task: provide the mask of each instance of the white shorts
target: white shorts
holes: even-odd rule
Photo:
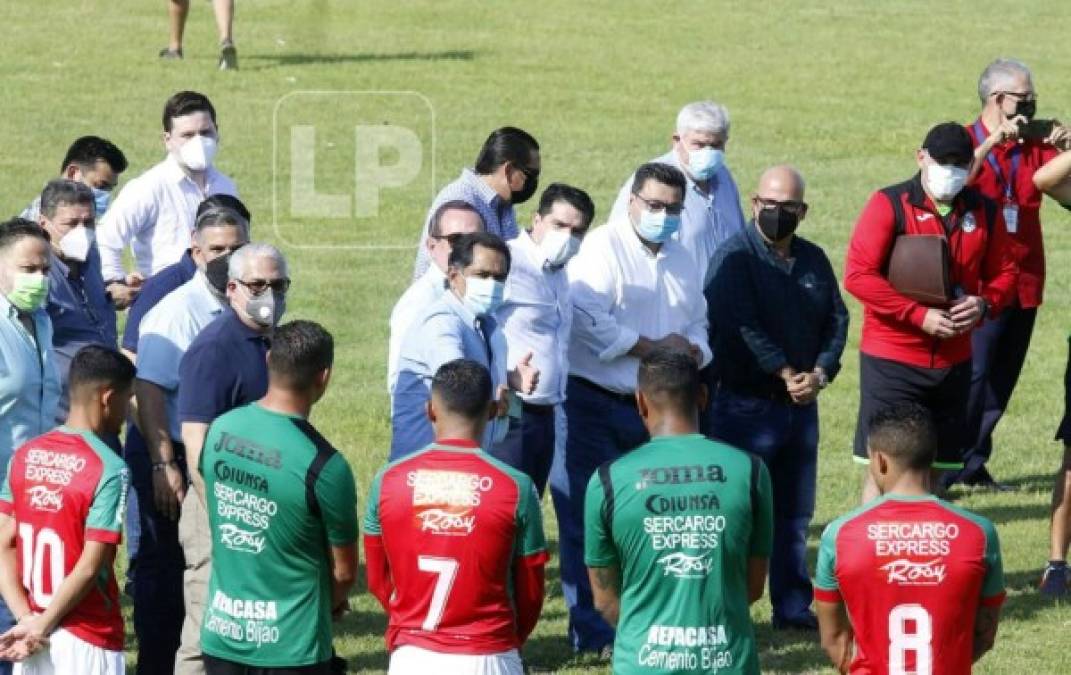
[[[80,639],[65,629],[59,628],[49,636],[49,646],[28,659],[14,665],[13,675],[125,675],[125,659],[122,651],[111,651],[90,644]]]
[[[480,655],[455,654],[436,652],[410,645],[403,645],[393,651],[390,658],[389,675],[523,675],[524,671],[522,661],[516,649],[496,654]]]

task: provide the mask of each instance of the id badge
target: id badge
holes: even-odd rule
[[[1003,216],[1005,221],[1007,232],[1010,234],[1017,234],[1018,228],[1018,222],[1019,210],[1017,205],[1013,204],[1005,204],[1003,208]]]

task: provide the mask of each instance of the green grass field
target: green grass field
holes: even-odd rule
[[[497,3],[239,0],[236,34],[242,69],[238,74],[215,72],[215,31],[207,1],[192,7],[183,63],[159,63],[155,54],[166,42],[165,2],[41,0],[3,3],[0,14],[8,34],[0,63],[6,108],[0,118],[0,203],[8,214],[18,212],[56,171],[68,142],[86,132],[108,136],[127,152],[134,176],[162,158],[160,111],[167,96],[184,87],[207,92],[218,108],[222,142],[218,165],[235,178],[254,215],[254,238],[285,243],[295,277],[287,316],[320,320],[337,336],[337,364],[333,386],[313,421],[348,457],[363,488],[384,460],[389,439],[385,370],[388,313],[410,277],[415,240],[431,193],[469,165],[489,130],[508,123],[530,130],[543,146],[543,181],[570,182],[589,190],[604,217],[622,180],[641,162],[663,152],[680,105],[711,97],[729,106],[734,123],[727,159],[746,196],[763,166],[791,161],[808,179],[810,213],[800,233],[824,245],[839,270],[853,221],[871,191],[914,173],[913,151],[936,121],[972,119],[977,112],[976,77],[994,56],[1015,55],[1034,67],[1042,117],[1071,115],[1071,54],[1066,47],[1065,3],[1050,0],[1024,4],[924,0],[756,3],[508,2]],[[993,472],[1016,486],[1014,494],[965,494],[959,501],[998,522],[1010,592],[995,650],[979,664],[977,673],[1042,675],[1069,671],[1064,645],[1071,615],[1068,607],[1043,602],[1033,589],[1046,556],[1048,493],[1061,448],[1051,438],[1062,408],[1061,381],[1071,320],[1071,215],[1049,204],[1043,213],[1049,257],[1049,290],[1018,392],[998,433]],[[424,152],[413,183],[384,193],[374,218],[296,217],[289,207],[289,131],[298,124],[316,129],[316,189],[340,195],[354,192],[354,126],[388,123],[412,128]],[[848,459],[857,403],[859,306],[851,300],[853,320],[843,375],[823,396],[819,499],[811,544],[828,521],[856,503],[860,473]],[[530,665],[547,672],[604,672],[605,667],[572,656],[563,636],[567,619],[553,560],[542,621],[524,653]],[[385,671],[384,616],[370,595],[358,594],[336,642],[356,672]],[[764,672],[827,672],[826,658],[811,638],[772,633],[765,599],[754,610]],[[548,538],[557,539],[549,498],[545,507]],[[517,214],[526,222],[533,206],[526,203]],[[411,95],[330,92],[417,92]]]

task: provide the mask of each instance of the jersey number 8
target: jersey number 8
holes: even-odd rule
[[[915,669],[909,672],[913,675],[932,675],[932,618],[925,608],[918,604],[902,604],[894,607],[889,614],[889,675],[908,675],[907,665],[907,652],[915,652]],[[914,623],[913,631],[907,632],[908,622]]]

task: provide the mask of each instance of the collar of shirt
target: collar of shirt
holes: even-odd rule
[[[227,303],[222,305],[221,313],[223,314],[224,320],[232,324],[232,330],[247,340],[254,341],[263,341],[267,343],[271,342],[269,336],[250,327],[242,321],[235,310]]]
[[[746,224],[746,235],[752,243],[752,248],[760,253],[767,261],[781,269],[788,271],[789,261],[799,257],[799,236],[794,236],[789,246],[789,258],[787,259],[778,254],[771,243],[767,242],[760,233],[753,219]]]
[[[466,168],[462,170],[461,178],[472,187],[478,196],[487,204],[494,207],[500,206],[502,200],[498,193],[478,174],[472,169]]]
[[[452,290],[448,288],[444,292],[442,297],[447,306],[460,317],[461,317],[466,325],[477,330],[481,328],[481,323],[486,324],[488,317],[484,317],[482,323],[479,319]]]
[[[935,204],[924,190],[920,171],[911,179],[907,194],[909,203],[919,208],[927,209],[937,215],[948,226],[948,215],[942,217]],[[953,198],[952,209],[949,214],[955,214],[957,217],[974,210],[982,206],[982,196],[974,187],[966,186]]]
[[[451,438],[445,438],[434,441],[434,445],[438,446],[443,449],[479,449],[480,445],[475,441],[469,439]]]

